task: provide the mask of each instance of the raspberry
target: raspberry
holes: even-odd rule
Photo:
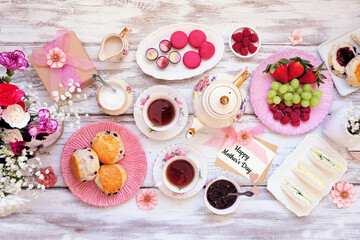
[[[291,122],[296,122],[300,120],[300,115],[296,114],[298,113],[292,112],[291,111],[290,116]]]
[[[243,38],[241,41],[243,47],[248,47],[251,43],[249,39],[247,38]]]
[[[286,107],[283,112],[285,116],[286,115],[289,116],[292,111],[293,110],[289,107]]]
[[[301,114],[300,119],[303,121],[308,121],[310,118],[310,114],[309,113],[305,113],[305,112]]]
[[[240,54],[244,56],[248,55],[248,50],[246,48],[242,48],[240,51]]]
[[[233,50],[238,53],[240,53],[240,50],[242,46],[241,43],[234,43],[232,46]]]
[[[257,47],[252,44],[251,43],[248,47],[250,53],[252,54],[256,52],[257,48]]]
[[[276,120],[280,120],[282,116],[283,116],[281,112],[278,111],[273,114],[273,118]]]
[[[240,42],[242,38],[242,32],[237,32],[239,33],[235,33],[232,35],[232,39],[236,42]]]
[[[248,28],[244,28],[244,29],[242,33],[243,37],[250,37],[251,33],[250,29]]]
[[[304,113],[310,113],[310,107],[305,107],[307,108],[302,108],[300,109],[302,113],[306,112]]]
[[[294,109],[300,109],[301,108],[301,104],[299,103],[297,104],[293,104],[292,107]]]
[[[254,43],[256,43],[258,41],[258,37],[256,33],[252,33],[249,38],[250,41]]]
[[[275,112],[278,110],[278,106],[274,104],[269,104],[269,110],[274,113]]]
[[[278,106],[278,107],[280,110],[284,110],[286,107],[286,106],[282,101]]]
[[[280,121],[282,125],[283,124],[284,125],[290,122],[290,118],[288,116],[284,115],[281,119]]]
[[[294,109],[293,112],[294,112],[300,116],[301,112],[299,109]]]
[[[300,121],[299,120],[295,122],[291,122],[291,125],[294,126],[299,126],[300,125]]]

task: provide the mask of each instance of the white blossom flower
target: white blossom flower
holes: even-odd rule
[[[52,95],[55,97],[59,96],[59,92],[58,91],[54,91],[53,90]]]
[[[60,99],[64,101],[65,99],[66,101],[66,98],[63,94],[62,96],[61,94]]]
[[[72,93],[75,91],[75,86],[71,86],[69,89],[69,92]]]
[[[77,92],[80,93],[82,92],[82,89],[81,88],[77,88]]]

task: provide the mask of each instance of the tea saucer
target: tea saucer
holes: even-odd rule
[[[208,164],[206,160],[200,151],[192,146],[187,144],[175,144],[167,147],[159,153],[154,163],[153,170],[153,175],[155,184],[159,189],[161,191],[168,196],[172,198],[178,199],[182,199],[189,198],[193,196],[203,189],[203,188],[206,183],[207,178],[208,174]],[[162,180],[162,169],[166,161],[175,156],[186,156],[192,159],[195,159],[199,169],[199,179],[197,183],[194,188],[187,192],[181,194],[173,192],[166,187]]]
[[[143,134],[152,139],[157,140],[165,140],[174,137],[180,133],[185,127],[187,123],[188,117],[188,107],[185,99],[183,95],[177,90],[175,88],[164,85],[158,85],[149,88],[143,91],[139,96],[136,101],[134,105],[134,116],[135,122],[137,126]],[[173,127],[168,130],[164,131],[156,131],[148,127],[144,120],[142,111],[142,107],[150,97],[155,94],[159,94],[159,93],[167,95],[173,97],[177,103],[179,107],[179,119]]]

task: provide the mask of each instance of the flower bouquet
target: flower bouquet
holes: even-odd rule
[[[70,78],[68,81],[68,90],[64,94],[59,96],[58,92],[53,92],[55,103],[50,106],[45,102],[39,100],[37,92],[32,90],[32,86],[26,83],[26,86],[29,92],[25,92],[15,85],[10,83],[15,70],[24,70],[29,66],[24,54],[20,51],[9,52],[0,53],[0,64],[6,68],[6,76],[0,78],[0,217],[4,217],[23,206],[29,201],[23,193],[21,193],[23,189],[30,190],[35,189],[39,189],[43,190],[47,187],[52,187],[55,183],[57,178],[50,166],[45,169],[38,169],[41,164],[40,158],[35,156],[37,151],[42,147],[48,146],[55,142],[62,134],[65,119],[73,118],[69,127],[80,126],[80,115],[71,107],[75,101],[86,98],[86,95],[80,95],[81,90],[79,85],[73,86],[73,82]],[[32,193],[36,196],[35,192]]]

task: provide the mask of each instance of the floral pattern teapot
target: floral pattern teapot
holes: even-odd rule
[[[192,138],[198,130],[205,126],[216,128],[221,128],[229,126],[239,120],[245,111],[247,102],[245,88],[241,86],[246,79],[250,76],[251,73],[247,68],[242,71],[235,77],[225,73],[217,73],[208,75],[201,79],[195,87],[193,92],[192,103],[194,111],[194,117],[192,125],[186,134],[186,138]]]

